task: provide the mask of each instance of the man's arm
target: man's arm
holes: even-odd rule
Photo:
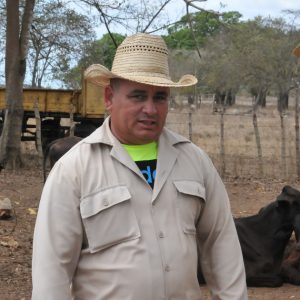
[[[208,159],[203,166],[205,170],[205,176],[206,202],[203,213],[198,225],[198,243],[200,255],[201,266],[206,282],[214,300],[247,300],[247,289],[245,276],[245,272],[242,254],[231,211],[228,196],[223,183],[209,159]]]
[[[70,286],[80,253],[82,240],[82,229],[79,210],[79,198],[78,185],[76,186],[74,177],[64,167],[59,161],[52,170],[43,189],[35,227],[33,244],[32,277],[33,285],[32,300],[58,300],[67,300],[72,299]]]

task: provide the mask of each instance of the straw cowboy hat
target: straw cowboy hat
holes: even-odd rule
[[[300,57],[300,44],[298,44],[293,50],[293,52],[292,52],[295,56]]]
[[[178,82],[172,81],[169,74],[168,55],[168,50],[164,40],[159,36],[139,33],[128,37],[119,45],[113,63],[112,70],[110,71],[102,65],[98,64],[94,64],[87,68],[84,74],[84,78],[93,83],[104,86],[109,84],[110,79],[115,78],[119,78],[141,83],[155,86],[174,87],[183,87],[195,85],[197,82],[197,78],[192,75],[183,75]]]

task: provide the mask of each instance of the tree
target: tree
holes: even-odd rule
[[[281,19],[265,19],[258,17],[251,21],[243,22],[229,26],[216,35],[210,38],[205,47],[207,52],[203,61],[203,68],[205,75],[204,80],[211,88],[220,90],[220,86],[227,91],[230,86],[235,87],[242,86],[248,89],[255,98],[256,105],[265,106],[267,93],[272,89],[278,96],[278,105],[279,109],[285,109],[287,105],[288,94],[292,84],[291,80],[294,75],[295,58],[292,57],[291,52],[295,44],[295,40],[300,40],[299,31]]]
[[[280,113],[288,108],[289,93],[292,88],[294,88],[293,78],[296,76],[295,72],[296,58],[290,54],[295,45],[295,41],[300,41],[300,31],[292,24],[287,23],[284,19],[279,18],[277,19],[265,19],[265,27],[269,29],[271,28],[269,38],[272,43],[268,54],[270,61],[273,88],[277,95],[277,106]]]
[[[168,46],[173,49],[177,48],[182,49],[195,49],[199,46],[200,47],[204,46],[205,43],[208,38],[214,35],[221,30],[225,26],[229,26],[238,23],[241,16],[241,14],[235,11],[227,12],[222,14],[218,14],[213,12],[205,11],[202,11],[184,15],[181,20],[177,22],[172,26],[168,27],[168,36],[164,37]]]
[[[220,32],[216,34],[207,40],[204,50],[202,50],[203,56],[200,69],[201,71],[200,76],[200,81],[203,82],[207,90],[215,94],[215,104],[220,105],[230,105],[234,104],[235,96],[241,83],[241,76],[240,69],[235,51],[235,42],[232,35],[232,28],[239,25],[222,28]]]
[[[111,33],[110,36],[107,32],[100,40],[92,41],[86,44],[83,53],[76,66],[65,73],[62,77],[64,82],[67,87],[72,88],[79,89],[81,85],[82,75],[83,71],[90,65],[96,63],[101,64],[105,66],[110,70],[112,65],[113,60],[116,50],[116,48],[111,37],[113,36],[114,40],[118,45],[124,40],[125,36],[115,33]]]
[[[3,37],[5,37],[6,21],[6,10],[5,5],[3,0],[0,0],[0,36]],[[5,41],[3,38],[1,39],[0,40],[0,53],[5,53]],[[1,84],[3,84],[5,80],[5,72],[0,72],[0,80]],[[0,66],[4,66],[4,55],[0,55]]]
[[[94,31],[90,20],[87,16],[77,13],[74,9],[68,8],[63,4],[61,0],[50,1],[44,0],[39,0],[35,8],[35,13],[30,32],[29,66],[31,71],[31,86],[36,87],[41,87],[44,80],[61,79],[62,75],[69,69],[73,61],[78,61],[82,53],[82,49],[84,45],[94,38]]]
[[[23,115],[22,93],[24,80],[26,69],[26,62],[29,40],[29,30],[32,20],[35,0],[26,0],[24,9],[22,6],[19,11],[19,0],[7,0],[6,3],[7,16],[6,37],[6,51],[5,66],[6,88],[6,105],[5,118],[2,133],[0,140],[0,166],[4,166],[16,169],[22,165],[21,156],[21,145],[20,134],[22,125]],[[20,13],[23,16],[20,18]]]
[[[165,10],[166,6],[173,0],[152,0],[151,2],[144,0],[126,0],[120,1],[108,0],[104,1],[100,0],[76,0],[80,2],[90,9],[92,8],[98,13],[100,24],[104,24],[107,33],[116,32],[120,28],[124,31],[133,33],[140,32],[154,32],[166,27],[168,23],[168,16]]]

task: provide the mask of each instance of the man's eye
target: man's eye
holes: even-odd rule
[[[143,101],[147,98],[146,97],[145,95],[135,94],[137,95],[130,95],[129,98],[135,101]]]
[[[166,102],[168,100],[168,96],[166,95],[158,95],[154,97],[154,101],[159,102]]]

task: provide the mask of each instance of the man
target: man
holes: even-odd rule
[[[118,48],[111,71],[100,65],[93,65],[86,70],[85,78],[97,84],[105,85],[105,105],[110,115],[101,127],[74,147],[57,162],[49,175],[42,194],[35,230],[33,250],[33,290],[32,299],[87,300],[119,300],[201,299],[201,293],[197,278],[198,259],[202,262],[201,267],[213,299],[232,300],[247,300],[247,293],[243,260],[225,188],[212,163],[205,153],[185,138],[170,131],[164,127],[168,109],[168,99],[171,87],[181,87],[195,85],[198,79],[191,75],[185,75],[176,83],[169,78],[167,46],[161,37],[147,34],[137,34],[126,38]]]

